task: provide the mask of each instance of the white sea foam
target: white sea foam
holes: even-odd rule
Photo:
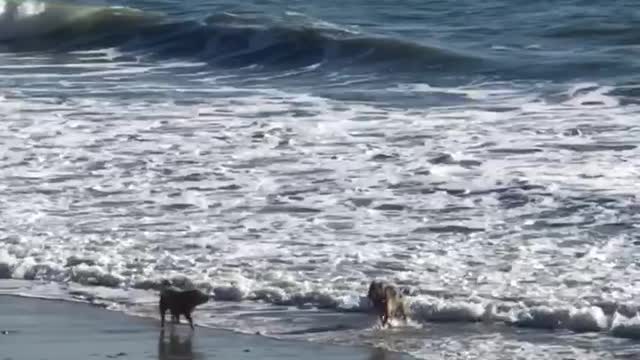
[[[433,299],[425,301],[415,300],[412,304],[411,310],[412,316],[415,320],[428,321],[467,322],[472,322],[479,321],[486,318],[485,312],[486,310],[484,304],[471,302],[445,300],[439,299]]]
[[[619,337],[625,338],[636,339],[640,339],[640,315],[638,314],[631,318],[626,317],[616,312],[612,320],[611,327],[611,331],[612,335]]]
[[[131,76],[132,83],[100,83],[92,75],[69,77],[60,92],[49,92],[60,80],[46,75],[51,68],[17,58],[2,64],[0,71],[12,72],[20,61],[31,63],[30,71],[42,74],[37,83],[4,94],[0,105],[2,170],[0,276],[43,281],[21,293],[78,298],[151,315],[161,279],[167,278],[184,287],[199,287],[211,293],[216,300],[203,309],[200,319],[249,332],[259,330],[274,334],[319,327],[307,318],[335,313],[338,319],[358,319],[371,309],[365,295],[369,280],[382,277],[408,289],[412,320],[428,329],[464,329],[467,324],[516,334],[515,325],[545,334],[554,329],[633,337],[635,322],[612,314],[611,308],[638,298],[635,235],[638,156],[636,148],[606,148],[634,143],[638,133],[632,126],[639,109],[585,103],[572,101],[584,95],[612,97],[607,90],[567,89],[564,101],[553,103],[526,87],[489,84],[448,89],[419,84],[396,90],[459,95],[474,105],[408,109],[273,90],[233,88],[214,75],[174,86],[155,80],[153,64],[143,62],[138,71],[109,74]],[[472,339],[472,347],[455,334],[439,343],[445,353],[466,352],[471,358],[495,351],[503,339]],[[85,64],[72,71],[109,71],[128,64],[101,66],[109,51],[77,55],[96,58],[95,70]],[[337,335],[327,330],[327,337],[356,339],[372,329],[370,320],[360,327]],[[393,348],[424,350],[426,334],[416,335]],[[302,314],[294,321],[278,320],[273,310]],[[173,102],[154,99],[159,94],[176,97]],[[390,338],[404,330],[399,326],[384,334]],[[337,320],[332,326],[352,324],[346,320]]]
[[[593,306],[579,309],[571,309],[569,315],[568,328],[574,331],[579,332],[601,331],[607,329],[608,325],[608,320],[602,309],[598,307]]]

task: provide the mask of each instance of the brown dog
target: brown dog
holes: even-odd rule
[[[402,318],[405,322],[407,318],[403,296],[393,285],[380,281],[372,281],[370,285],[367,297],[371,302],[375,311],[377,312],[382,322],[383,328],[388,322],[390,317],[393,318]]]
[[[165,321],[165,314],[168,309],[171,314],[173,322],[179,325],[180,319],[180,315],[184,315],[190,325],[191,329],[194,329],[193,323],[191,315],[196,306],[205,303],[209,300],[209,296],[198,290],[179,290],[166,288],[166,283],[163,283],[163,287],[160,293],[159,307],[161,318],[161,327],[164,327]]]

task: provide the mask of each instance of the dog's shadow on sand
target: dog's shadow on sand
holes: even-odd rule
[[[193,351],[192,337],[193,333],[189,332],[185,334],[180,334],[171,327],[170,328],[168,336],[165,336],[165,331],[161,329],[158,341],[158,360],[203,360],[206,358],[200,353]]]

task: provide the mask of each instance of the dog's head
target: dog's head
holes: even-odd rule
[[[384,283],[380,281],[375,281],[375,280],[371,282],[367,296],[367,297],[372,303],[376,303],[384,299],[385,295],[384,294]]]
[[[188,290],[184,292],[183,292],[188,304],[194,307],[205,303],[210,300],[209,299],[209,295],[206,294],[199,290]]]
[[[203,304],[209,301],[210,297],[210,296],[201,291],[197,290],[194,296],[194,298],[195,304],[198,305]]]

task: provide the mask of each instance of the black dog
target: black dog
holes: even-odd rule
[[[165,321],[165,314],[168,309],[171,314],[173,322],[179,325],[180,321],[180,315],[184,315],[190,325],[191,329],[194,329],[193,323],[191,315],[196,306],[206,303],[209,299],[209,296],[198,290],[177,290],[164,287],[167,283],[163,283],[163,288],[160,293],[159,307],[161,318],[161,327],[164,327]]]

